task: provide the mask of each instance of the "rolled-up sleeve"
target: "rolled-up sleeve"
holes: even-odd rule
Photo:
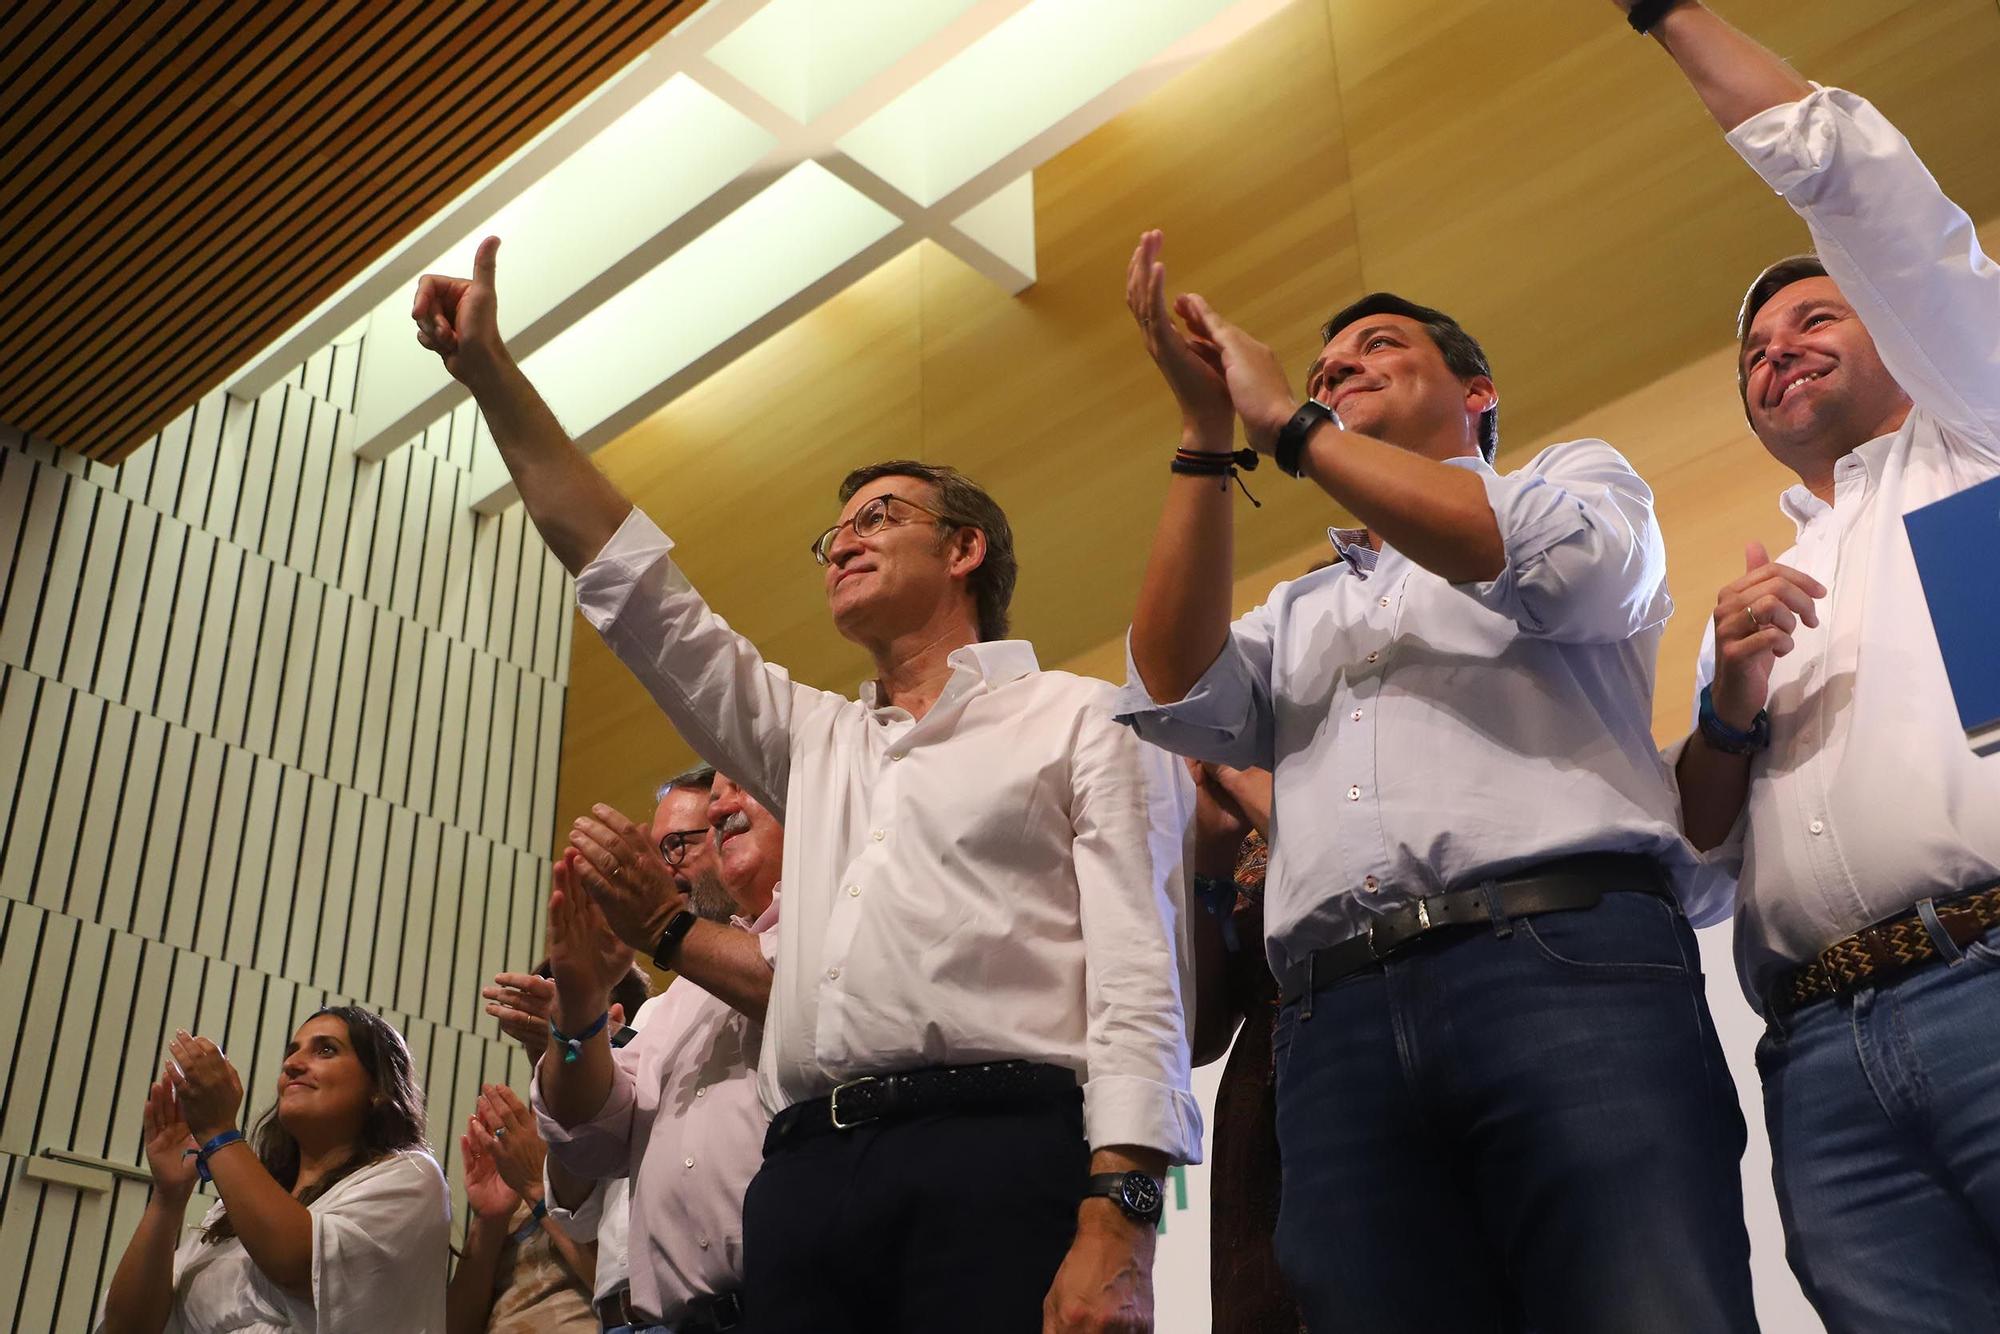
[[[1084,1087],[1086,1135],[1092,1148],[1127,1145],[1159,1150],[1174,1162],[1195,1163],[1201,1159],[1201,1116],[1190,1086],[1190,1062],[1182,1001],[1190,991],[1183,848],[1192,805],[1191,784],[1178,760],[1141,741],[1100,707],[1083,710],[1074,739],[1072,773],[1073,845],[1085,963],[1087,1072]]]
[[[1724,909],[1733,906],[1737,881],[1743,865],[1749,817],[1748,800],[1722,842],[1707,850],[1693,850],[1702,874],[1697,895],[1703,904],[1720,903]],[[1697,662],[1696,681],[1689,733],[1663,750],[1663,759],[1674,778],[1677,802],[1685,803],[1679,788],[1679,758],[1699,728],[1700,694],[1713,683],[1715,672],[1714,626],[1707,626]],[[1695,920],[1697,926],[1718,918]],[[1696,914],[1690,908],[1690,919]]]
[[[2000,268],[1984,253],[1971,218],[1946,196],[1905,137],[1865,99],[1840,88],[1816,88],[1808,97],[1754,115],[1728,134],[1730,144],[1806,221],[1823,265],[1866,326],[1887,368],[1911,398],[1987,455],[2000,456]]]
[[[594,560],[576,576],[577,608],[660,706],[676,730],[698,754],[748,790],[782,820],[789,769],[789,739],[796,693],[801,690],[783,669],[765,662],[755,648],[709,608],[669,556],[674,545],[644,513],[635,508]]]
[[[1236,767],[1271,767],[1274,748],[1272,690],[1272,603],[1260,605],[1234,623],[1221,651],[1183,700],[1163,705],[1153,699],[1142,681],[1127,638],[1127,680],[1113,702],[1113,717],[1148,742],[1180,756]]]
[[[603,1179],[628,1175],[637,1133],[635,1072],[646,1037],[644,1029],[632,1042],[613,1051],[613,1077],[611,1091],[595,1117],[567,1128],[550,1116],[542,1100],[539,1077],[530,1081],[530,1103],[550,1155],[566,1171],[581,1177]],[[544,1059],[560,1059],[545,1053]]]
[[[1565,643],[1617,643],[1666,620],[1673,607],[1666,588],[1666,558],[1649,488],[1618,451],[1599,439],[1553,445],[1517,472],[1500,476],[1472,459],[1456,460],[1481,476],[1503,540],[1505,566],[1494,580],[1453,585],[1486,607],[1509,618],[1529,634]]]
[[[607,1186],[601,1179],[574,1208],[567,1208],[558,1203],[547,1165],[551,1158],[545,1160],[543,1179],[544,1198],[548,1203],[548,1218],[575,1242],[595,1242],[602,1217]]]

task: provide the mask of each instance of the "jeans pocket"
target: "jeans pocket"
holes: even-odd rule
[[[1598,978],[1620,976],[1645,979],[1687,979],[1696,969],[1693,941],[1675,905],[1658,896],[1635,892],[1608,893],[1595,908],[1548,913],[1520,920],[1516,926],[1547,963]]]
[[[1985,967],[1993,967],[2000,966],[2000,927],[1994,927],[1965,946],[1963,952],[1968,960],[1975,961]]]

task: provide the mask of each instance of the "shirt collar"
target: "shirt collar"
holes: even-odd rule
[[[1836,460],[1834,469],[1835,499],[1836,504],[1858,484],[1865,489],[1878,477],[1895,434],[1891,433],[1868,441]],[[1801,535],[1813,521],[1833,510],[1835,506],[1821,500],[1803,482],[1787,488],[1780,496],[1779,505],[1782,512],[1793,521]]]
[[[753,921],[740,915],[732,916],[731,921],[733,925],[759,935],[763,934],[777,924],[779,919],[781,890],[781,883],[773,887],[772,898],[766,909]]]
[[[982,682],[992,688],[1004,685],[1038,671],[1039,665],[1031,643],[1023,639],[974,643],[955,650],[947,657],[947,664],[954,670],[939,698],[962,692],[974,683]],[[859,700],[872,711],[882,708],[877,681],[871,679],[860,684]]]

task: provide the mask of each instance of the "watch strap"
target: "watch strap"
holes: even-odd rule
[[[1768,712],[1760,709],[1748,731],[1739,730],[1720,718],[1712,702],[1712,686],[1704,686],[1701,692],[1698,719],[1699,730],[1713,748],[1729,755],[1750,755],[1766,749],[1770,743],[1770,724]]]
[[[1110,1198],[1130,1219],[1149,1225],[1157,1225],[1164,1210],[1164,1199],[1160,1183],[1146,1172],[1134,1171],[1092,1174],[1086,1182],[1084,1198]]]
[[[1633,29],[1642,35],[1647,35],[1669,13],[1687,0],[1636,0],[1627,13],[1628,22]]]
[[[671,958],[699,918],[690,908],[682,908],[666,925],[652,954],[653,962],[661,968],[673,968]]]
[[[1293,478],[1302,477],[1304,449],[1312,432],[1321,422],[1331,422],[1338,428],[1339,419],[1332,409],[1315,399],[1307,398],[1280,431],[1273,447],[1273,461],[1280,471]]]

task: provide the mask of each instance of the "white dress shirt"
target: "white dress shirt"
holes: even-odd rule
[[[1831,506],[1796,485],[1779,502],[1797,527],[1798,543],[1777,557],[1826,585],[1817,627],[1797,626],[1794,652],[1776,660],[1770,679],[1771,748],[1754,758],[1746,814],[1709,862],[1740,875],[1736,944],[1740,980],[1757,1007],[1781,973],[1865,925],[1908,910],[1924,896],[1943,896],[2000,876],[2000,757],[1976,758],[1962,731],[1901,516],[2000,473],[2000,270],[1982,252],[1969,217],[1945,196],[1904,138],[1867,101],[1840,89],[1819,89],[1804,99],[1754,116],[1729,134],[1731,145],[1806,219],[1822,262],[1871,335],[1886,366],[1916,405],[1900,430],[1859,447],[1837,463]],[[1701,653],[1698,688],[1713,679],[1713,625]],[[1992,581],[1991,568],[1965,571],[1965,577]]]
[[[625,1245],[631,1304],[657,1321],[672,1324],[693,1298],[737,1291],[743,1282],[742,1213],[745,1190],[760,1164],[768,1117],[757,1094],[756,1069],[761,1037],[757,1023],[690,981],[682,978],[642,1008],[651,1012],[636,1038],[613,1052],[612,1092],[594,1118],[566,1130],[547,1114],[537,1077],[531,1084],[531,1103],[551,1156],[573,1175],[605,1179],[626,1177],[630,1185]],[[750,929],[758,935],[767,961],[775,955],[779,902],[775,899]]]
[[[1501,531],[1507,563],[1494,581],[1453,585],[1385,545],[1378,556],[1356,532],[1330,531],[1342,560],[1275,588],[1266,602],[1237,621],[1222,652],[1181,702],[1153,702],[1132,665],[1118,711],[1145,739],[1187,756],[1275,773],[1265,922],[1270,961],[1280,973],[1312,952],[1364,931],[1379,914],[1414,899],[1574,853],[1650,852],[1665,864],[1695,921],[1718,917],[1727,903],[1699,902],[1669,773],[1649,733],[1654,670],[1661,628],[1672,609],[1650,489],[1608,443],[1585,440],[1553,446],[1505,477],[1471,456],[1447,461],[1479,475]]]
[[[871,682],[860,701],[797,683],[712,613],[669,557],[671,542],[636,509],[577,581],[578,605],[694,748],[783,819],[787,916],[767,1017],[760,1081],[771,1110],[827,1093],[844,1079],[929,1066],[1021,1058],[1066,1065],[1083,1080],[1087,1137],[1093,1146],[1135,1145],[1198,1162],[1200,1127],[1183,1024],[1182,853],[1192,794],[1184,772],[1111,722],[1109,684],[1038,668],[1031,646],[1019,640],[976,644],[950,654],[951,678],[923,720],[877,702]]]
[[[188,1233],[174,1255],[174,1305],[163,1334],[445,1334],[445,1289],[450,1220],[449,1191],[438,1163],[426,1152],[405,1150],[347,1176],[308,1205],[312,1225],[310,1298],[291,1294],[266,1278],[237,1236],[212,1244],[202,1242],[199,1229]],[[203,1216],[203,1229],[223,1213],[220,1201]]]

